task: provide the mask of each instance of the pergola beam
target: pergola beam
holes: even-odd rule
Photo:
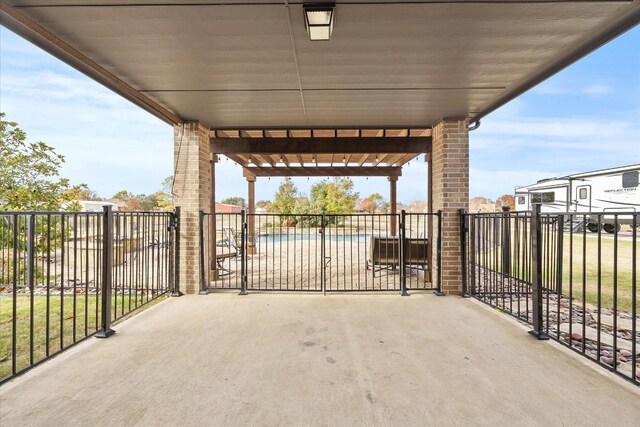
[[[316,177],[333,176],[394,177],[399,177],[402,173],[402,167],[361,167],[339,166],[330,167],[324,166],[314,166],[310,167],[292,167],[288,168],[282,167],[268,167],[264,168],[258,167],[243,167],[243,177],[253,179],[257,177]]]
[[[396,154],[421,154],[431,151],[431,137],[398,137],[376,138],[343,138],[337,137],[334,138],[211,138],[211,151],[222,155],[235,154],[264,154],[268,155],[303,154],[333,154],[338,153],[353,154],[376,153],[381,154],[385,153]]]

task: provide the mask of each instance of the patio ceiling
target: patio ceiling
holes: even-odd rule
[[[244,0],[236,1],[97,0],[2,0],[2,23],[169,123],[195,119],[214,129],[245,128],[431,127],[443,118],[480,118],[639,22],[640,1],[543,0],[516,1],[337,1],[335,30],[329,42],[310,42],[306,33],[301,2]]]

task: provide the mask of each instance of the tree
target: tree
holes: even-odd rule
[[[68,201],[63,194],[67,190],[80,188],[83,186],[71,186],[68,179],[59,177],[60,168],[64,162],[64,156],[56,153],[53,148],[42,142],[26,143],[27,136],[25,132],[18,127],[17,123],[4,120],[5,114],[0,112],[0,210],[58,211],[61,202]]]
[[[274,201],[271,206],[272,211],[278,214],[290,214],[294,212],[294,208],[298,195],[298,190],[291,178],[287,177],[280,185],[275,197]]]
[[[153,211],[156,206],[157,206],[158,202],[157,194],[153,194],[149,195],[144,194],[140,194],[135,196],[135,200],[140,204],[141,210],[146,211]]]
[[[374,193],[369,196],[363,199],[359,200],[355,210],[362,212],[374,213],[381,211],[386,214],[385,209],[388,210],[389,204],[385,202],[384,198],[378,193]]]
[[[376,211],[377,207],[375,203],[368,197],[367,198],[361,199],[358,202],[356,206],[356,210],[360,212],[373,213]]]
[[[264,209],[267,212],[271,211],[271,207],[272,203],[269,201],[265,200],[261,200],[257,202],[256,203],[256,207]]]
[[[112,196],[112,199],[119,200],[125,202],[135,197],[132,193],[125,190],[121,190]]]
[[[162,182],[161,187],[161,191],[167,194],[172,195],[173,185],[173,179],[174,179],[173,175],[166,177]]]
[[[102,200],[95,191],[90,190],[87,186],[82,185],[63,191],[62,196],[65,199],[69,201],[88,200],[88,201],[97,200]]]
[[[132,198],[128,200],[124,203],[124,204],[120,209],[120,210],[125,211],[142,211],[143,209],[140,203],[139,203],[137,199],[133,198]]]
[[[239,206],[244,209],[247,205],[245,199],[242,197],[229,197],[224,199],[220,202],[223,204],[226,204]]]
[[[356,202],[358,198],[358,193],[353,192],[353,182],[350,178],[335,177],[337,178],[323,180],[313,185],[311,189],[311,200],[321,211],[317,213],[323,213],[331,215],[340,214],[349,214],[354,211]]]
[[[155,207],[164,210],[173,210],[174,208],[172,197],[168,194],[162,191],[158,191],[152,195],[156,201]]]
[[[500,210],[501,210],[503,206],[507,206],[511,209],[509,210],[514,210],[515,208],[515,200],[514,196],[509,194],[505,194],[497,199],[495,203],[496,208]]]

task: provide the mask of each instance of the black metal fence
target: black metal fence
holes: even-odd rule
[[[104,212],[88,213],[55,212],[47,213],[19,212],[0,212],[0,383],[4,382],[81,341],[93,335],[104,337],[112,335],[111,323],[171,290],[177,290],[176,259],[176,230],[179,217],[173,213],[147,212],[112,212],[110,208],[105,208]]]
[[[439,233],[442,214],[413,213],[396,215],[384,214],[324,215],[304,214],[247,214],[243,213],[200,213],[201,267],[201,293],[216,289],[239,289],[243,291],[291,291],[324,292],[375,291],[439,290],[439,282],[431,266],[438,263]]]
[[[466,232],[462,235],[463,283],[464,292],[533,326],[533,334],[542,339],[551,338],[635,383],[640,385],[640,371],[638,355],[640,348],[637,275],[639,213],[618,212],[594,213],[540,213],[537,206],[533,212],[512,212],[475,214],[461,213],[461,224]]]

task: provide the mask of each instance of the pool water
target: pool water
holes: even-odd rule
[[[321,236],[317,231],[311,231],[309,232],[299,233],[258,235],[256,239],[258,243],[277,243],[295,241],[301,241],[320,240]],[[356,243],[366,243],[367,239],[372,236],[369,234],[338,234],[327,232],[325,232],[325,241],[345,242]]]

